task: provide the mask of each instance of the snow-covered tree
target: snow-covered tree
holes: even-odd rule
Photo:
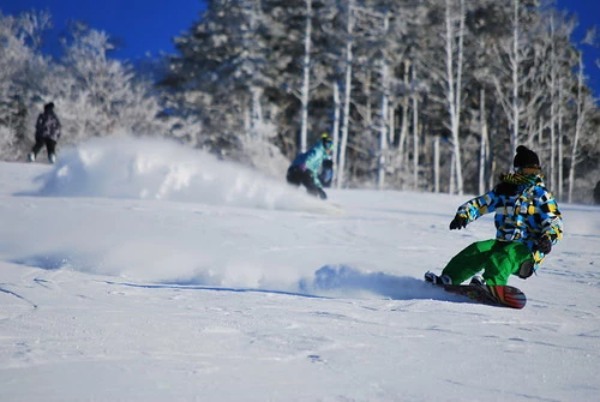
[[[0,16],[0,128],[1,156],[9,159],[31,147],[32,122],[44,103],[52,100],[63,123],[65,144],[119,132],[172,136],[191,146],[205,148],[225,158],[236,160],[280,176],[296,153],[310,146],[322,132],[332,133],[336,143],[336,185],[458,192],[477,191],[492,185],[498,172],[509,167],[515,147],[522,142],[534,148],[541,157],[551,189],[560,196],[566,180],[575,199],[600,170],[591,160],[600,156],[598,107],[577,64],[578,53],[570,37],[574,22],[545,2],[534,0],[444,0],[209,0],[205,11],[186,33],[176,38],[177,54],[163,61],[166,69],[159,86],[155,86],[128,63],[111,58],[113,47],[109,34],[78,25],[64,41],[64,55],[55,61],[42,55],[39,49],[49,17],[39,12],[27,18]]]
[[[454,166],[455,171],[456,193],[462,195],[463,193],[463,182],[461,148],[461,140],[459,135],[462,104],[462,79],[464,50],[465,20],[465,7],[464,0],[459,0],[458,6],[454,5],[454,0],[446,0],[445,5],[445,37],[444,35],[446,68],[444,77],[447,83],[446,96],[450,125],[449,123],[452,141]],[[452,182],[454,183],[454,177],[451,177]]]
[[[33,134],[33,122],[36,117],[30,111],[34,104],[39,103],[41,94],[40,88],[48,63],[48,59],[40,55],[39,48],[43,31],[51,26],[49,13],[32,11],[17,16],[3,15],[0,11],[0,158],[6,159],[21,158],[31,145]]]

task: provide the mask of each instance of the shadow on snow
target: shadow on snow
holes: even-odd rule
[[[174,289],[207,290],[215,291],[267,293],[314,298],[356,298],[367,299],[382,298],[394,300],[435,300],[459,302],[468,302],[467,298],[448,293],[425,282],[421,279],[405,276],[397,276],[379,272],[366,273],[346,265],[325,265],[315,271],[312,278],[303,278],[285,289],[276,289],[235,287],[224,287],[207,284],[200,278],[186,281],[171,281],[156,283],[141,283],[110,281],[104,281],[108,284],[151,289]],[[60,252],[53,255],[38,255],[11,261],[17,264],[31,266],[47,270],[70,269],[82,272],[93,273],[95,270],[84,263],[85,259],[68,257]]]
[[[219,287],[206,285],[194,281],[145,284],[107,281],[108,284],[151,289],[182,289],[219,291],[245,293],[245,292],[277,294],[313,298],[331,299],[336,298],[354,298],[358,296],[363,299],[384,298],[394,300],[434,300],[460,302],[472,302],[464,297],[450,294],[423,281],[412,277],[400,277],[379,272],[375,273],[364,273],[354,268],[343,265],[326,265],[315,271],[313,278],[298,280],[297,291],[276,289]]]

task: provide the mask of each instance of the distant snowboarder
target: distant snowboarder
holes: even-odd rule
[[[35,141],[36,141],[28,157],[29,161],[31,162],[35,161],[38,153],[44,145],[46,146],[49,163],[55,163],[56,159],[56,145],[61,135],[61,125],[59,120],[54,111],[54,103],[50,102],[44,106],[44,112],[39,115],[36,122]]]
[[[554,244],[562,238],[563,232],[562,219],[556,202],[543,183],[539,158],[537,154],[524,146],[519,146],[513,163],[515,172],[500,175],[501,182],[492,190],[461,205],[450,225],[450,230],[461,229],[484,214],[495,212],[496,239],[475,242],[451,259],[439,277],[430,271],[425,274],[425,280],[438,284],[459,284],[472,277],[471,283],[491,285],[506,285],[511,274],[516,275],[525,280],[535,272],[545,256],[550,253]],[[482,277],[474,276],[483,269]]]
[[[308,151],[304,153],[300,153],[293,161],[287,172],[287,183],[298,186],[303,185],[307,188],[308,193],[319,197],[326,200],[327,196],[323,188],[324,186],[321,180],[327,180],[326,184],[330,184],[333,173],[333,163],[331,159],[333,148],[333,140],[327,134],[323,134],[317,143]],[[321,172],[322,168],[325,175]]]

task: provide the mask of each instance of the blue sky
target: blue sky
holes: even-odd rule
[[[112,38],[117,40],[120,47],[113,55],[118,58],[132,60],[145,57],[148,53],[154,57],[161,52],[174,53],[172,39],[191,27],[194,21],[199,20],[200,14],[204,7],[204,0],[0,0],[0,10],[5,14],[15,14],[33,9],[40,10],[48,10],[52,15],[54,27],[51,39],[50,49],[58,48],[57,39],[58,35],[66,30],[69,22],[74,20],[83,21],[93,28],[105,31]]]
[[[600,0],[556,0],[557,7],[562,10],[577,14],[579,25],[576,29],[573,36],[573,40],[581,40],[585,35],[587,30],[595,26],[597,30],[597,41],[599,43],[595,46],[583,45],[577,45],[584,53],[585,72],[589,78],[588,84],[593,88],[596,99],[600,99]]]
[[[188,29],[198,19],[204,7],[204,0],[0,0],[0,10],[5,14],[13,14],[32,9],[47,9],[52,14],[55,27],[53,34],[55,38],[65,30],[69,21],[78,20],[86,22],[93,28],[103,30],[122,45],[115,53],[115,57],[132,61],[149,55],[156,56],[162,52],[174,53],[172,39]],[[581,39],[587,28],[600,24],[600,0],[557,0],[558,7],[577,14],[580,25],[573,36],[575,40]],[[600,68],[595,62],[600,59],[600,47],[583,46],[586,66],[590,86],[594,88],[596,97],[600,99]],[[57,40],[50,48],[57,48]]]

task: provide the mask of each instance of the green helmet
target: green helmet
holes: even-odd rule
[[[328,151],[330,151],[333,147],[333,140],[329,135],[328,133],[324,132],[323,134],[322,132],[321,138],[324,148]]]

